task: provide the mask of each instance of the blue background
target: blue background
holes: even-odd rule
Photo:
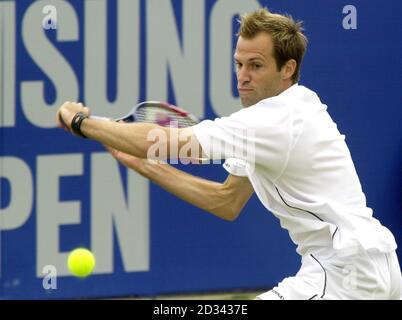
[[[84,280],[71,277],[59,277],[57,290],[43,290],[41,278],[36,278],[35,261],[35,203],[29,220],[19,229],[1,232],[1,259],[0,298],[10,299],[118,296],[265,288],[271,287],[284,278],[293,274],[298,270],[300,260],[285,230],[281,229],[277,220],[265,210],[254,195],[236,222],[228,223],[178,200],[155,185],[151,185],[150,212],[150,272],[125,273],[116,240],[114,274],[94,275]],[[375,217],[392,231],[398,243],[402,241],[401,221],[402,201],[402,41],[400,36],[402,32],[402,1],[354,1],[350,3],[335,0],[327,1],[310,0],[290,1],[259,1],[275,12],[287,12],[297,19],[303,20],[309,42],[309,47],[303,64],[301,83],[318,93],[340,130],[346,137],[369,207],[373,208]],[[1,128],[1,155],[19,157],[30,165],[35,180],[36,154],[79,153],[85,154],[84,168],[88,166],[90,153],[103,150],[98,144],[73,138],[61,130],[36,128],[25,119],[20,106],[20,81],[42,79],[46,81],[46,100],[54,100],[55,91],[48,79],[30,58],[22,43],[20,20],[33,1],[21,0],[15,2],[17,10],[17,88],[17,126],[13,128]],[[61,230],[61,251],[68,251],[77,246],[89,246],[89,177],[85,175],[63,181],[60,200],[78,199],[82,201],[82,224]],[[83,80],[83,32],[81,27],[79,44],[55,44],[72,65],[81,84]],[[220,166],[208,166],[178,167],[189,172],[209,179],[223,181],[227,175]],[[345,30],[342,26],[342,7],[352,3],[357,9],[357,30]],[[6,207],[10,197],[10,185],[2,178],[0,209]],[[109,32],[115,32],[116,8],[114,1],[109,1]],[[208,85],[206,87],[205,114],[207,118],[215,118],[209,100]],[[70,1],[83,24],[83,5],[81,1]],[[110,80],[113,81],[116,52],[110,48]],[[179,26],[181,17],[181,1],[172,1]],[[207,20],[215,1],[207,0],[205,4]],[[115,96],[115,86],[110,86],[108,94],[111,99]],[[145,88],[141,87],[140,100],[145,99]],[[172,89],[169,102],[175,103]],[[54,39],[54,31],[50,31],[49,38]],[[143,67],[140,71],[142,80],[145,72]],[[114,48],[113,36],[109,47]],[[142,51],[142,62],[147,58]],[[210,48],[206,40],[206,53]],[[142,0],[141,11],[146,6]],[[211,36],[206,29],[207,40]]]

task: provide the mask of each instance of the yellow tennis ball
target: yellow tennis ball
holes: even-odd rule
[[[67,263],[69,271],[74,275],[78,277],[84,278],[91,274],[94,268],[96,263],[95,258],[92,252],[84,248],[77,248],[70,253],[68,257]]]

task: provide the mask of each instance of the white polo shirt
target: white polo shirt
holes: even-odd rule
[[[290,237],[297,246],[297,252],[302,256],[323,247],[332,247],[341,256],[351,255],[363,250],[377,249],[382,252],[389,252],[396,249],[395,239],[389,230],[381,225],[372,215],[372,209],[368,208],[351,156],[345,141],[345,137],[341,135],[316,93],[303,86],[296,84],[279,95],[263,100],[256,104],[225,117],[203,121],[194,127],[194,132],[204,151],[210,159],[226,159],[224,167],[230,174],[248,177],[258,197],[265,207],[279,219],[282,227],[288,230]]]

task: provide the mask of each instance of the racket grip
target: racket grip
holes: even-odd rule
[[[99,116],[91,115],[89,118],[96,120],[108,121],[112,120],[111,118]]]
[[[112,120],[111,119],[106,117],[98,116],[90,116],[89,118],[97,120],[108,121]],[[60,113],[59,114],[59,120],[65,128],[68,128],[62,117]]]
[[[106,117],[98,116],[90,116],[89,118],[97,120],[108,121],[112,120],[111,119]],[[63,127],[67,129],[68,128],[62,117],[60,113],[59,114],[59,121],[62,123]]]

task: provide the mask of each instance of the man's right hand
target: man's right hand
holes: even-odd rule
[[[57,112],[56,117],[56,119],[57,127],[61,128],[65,128],[67,130],[71,131],[71,123],[73,118],[78,112],[82,112],[84,114],[88,116],[90,115],[90,110],[89,108],[84,106],[82,103],[78,103],[72,102],[67,101],[61,106]]]

